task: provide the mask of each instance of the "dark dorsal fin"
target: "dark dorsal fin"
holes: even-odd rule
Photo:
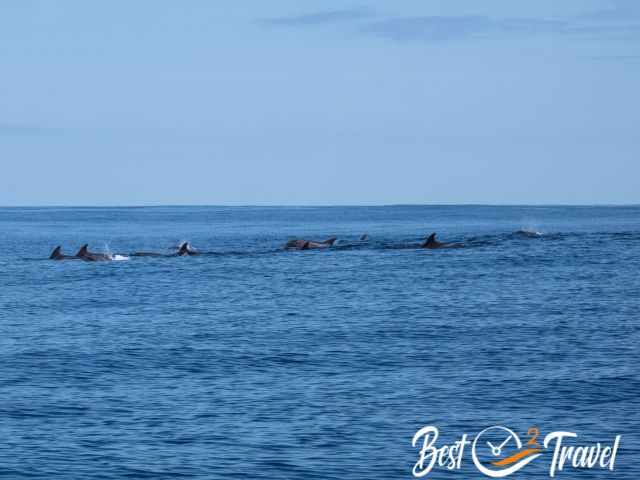
[[[49,258],[52,259],[58,259],[62,257],[61,246],[57,246],[53,251],[50,256]]]
[[[189,243],[187,242],[185,242],[181,244],[178,252],[178,255],[187,255],[189,252]]]
[[[368,240],[369,237],[368,234],[365,233],[361,235],[360,240],[360,241],[364,241]]]
[[[88,244],[84,244],[77,253],[76,256],[81,257],[87,255],[88,251]]]
[[[436,234],[435,232],[428,237],[425,243],[425,245],[430,245],[436,243],[436,238],[435,240]]]
[[[310,243],[310,241],[305,241],[301,248],[301,250],[304,250],[309,249]]]

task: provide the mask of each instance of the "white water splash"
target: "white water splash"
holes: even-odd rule
[[[545,234],[543,232],[531,226],[520,228],[516,233],[523,235],[533,237],[537,237],[542,236]]]
[[[103,246],[103,253],[109,256],[110,260],[113,261],[125,261],[130,260],[130,257],[125,255],[118,254],[114,254],[111,249],[109,244],[105,242]]]

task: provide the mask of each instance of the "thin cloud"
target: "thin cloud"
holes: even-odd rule
[[[362,29],[363,32],[400,41],[418,40],[432,42],[441,42],[459,39],[488,36],[497,33],[534,34],[560,32],[565,31],[568,27],[567,22],[548,20],[526,19],[501,19],[497,20],[482,16],[425,16],[423,17],[414,17],[394,18],[371,23]]]
[[[0,123],[0,135],[12,136],[13,135],[39,135],[51,133],[55,130],[47,127],[20,124]]]
[[[355,21],[371,17],[374,13],[370,9],[362,8],[352,8],[354,9],[332,10],[296,16],[288,16],[263,19],[258,22],[264,25],[280,27],[296,27],[320,25],[330,24],[342,22]]]
[[[293,27],[316,26],[342,23],[354,28],[360,33],[402,42],[417,41],[432,43],[442,43],[461,40],[487,38],[499,36],[569,35],[576,36],[634,36],[640,33],[640,0],[613,0],[611,8],[563,19],[527,18],[496,18],[479,15],[392,17],[380,17],[368,8],[357,8],[326,11],[296,16],[277,17],[260,20],[263,25],[277,27]],[[352,22],[360,22],[353,27]]]
[[[626,22],[636,20],[636,21],[640,20],[640,3],[636,0],[614,0],[611,7],[586,14],[578,18],[596,21],[609,22]]]
[[[640,55],[593,55],[587,56],[582,57],[590,60],[601,61],[630,62],[640,62]]]

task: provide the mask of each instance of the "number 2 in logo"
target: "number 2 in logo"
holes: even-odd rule
[[[536,427],[530,427],[527,432],[527,434],[530,438],[526,445],[532,447],[538,447],[537,440],[537,439],[540,434],[540,430]]]

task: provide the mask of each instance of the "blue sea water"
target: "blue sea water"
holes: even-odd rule
[[[558,429],[579,434],[570,444],[610,443],[622,434],[614,471],[565,469],[555,477],[637,479],[640,474],[640,277],[640,207],[389,206],[385,207],[267,208],[243,207],[74,208],[0,208],[0,477],[9,479],[230,478],[291,479],[409,479],[419,451],[410,444],[415,431],[426,425],[438,426],[440,446],[493,425],[505,425],[526,439],[527,428],[537,426],[543,436]],[[47,258],[57,244],[71,255],[86,241],[93,249],[125,254],[136,251],[166,251],[186,239],[204,254],[196,257],[138,258],[115,262],[52,261]],[[334,248],[320,251],[283,251],[280,246],[291,237],[323,238],[332,235],[340,239]],[[482,478],[466,450],[459,472],[437,467],[426,478]],[[547,451],[512,478],[548,478],[551,453]],[[415,247],[434,230],[442,241],[464,242],[465,249],[427,250]],[[367,243],[357,240],[365,232],[371,236]]]

